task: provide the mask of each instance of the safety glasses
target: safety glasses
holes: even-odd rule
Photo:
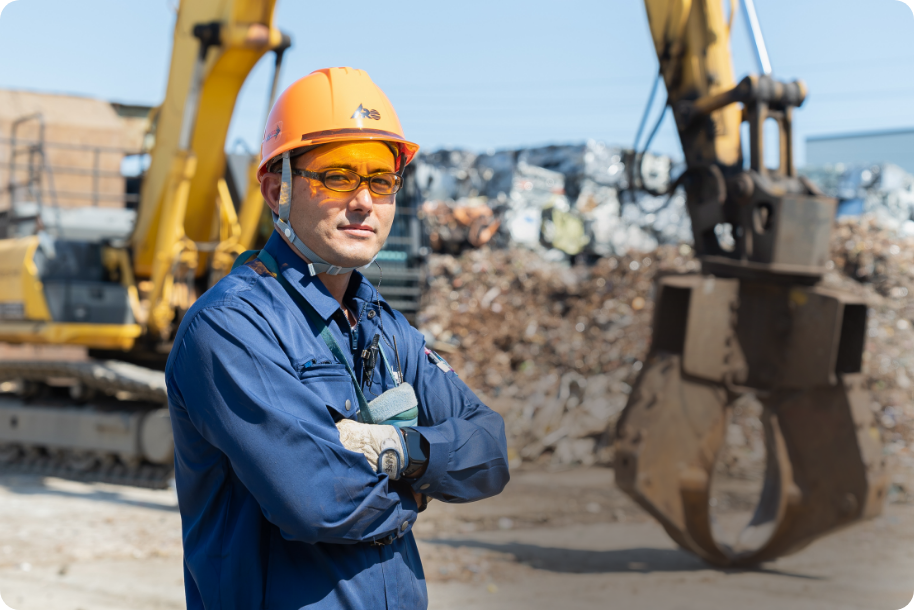
[[[345,169],[330,169],[320,172],[315,172],[293,168],[291,171],[293,175],[319,180],[329,190],[339,192],[351,192],[357,190],[363,182],[367,182],[371,192],[381,196],[392,195],[398,192],[402,185],[402,179],[400,175],[392,172],[385,172],[373,174],[369,176],[362,176],[353,171]]]

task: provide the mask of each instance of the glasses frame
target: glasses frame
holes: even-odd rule
[[[324,187],[333,192],[341,192],[345,193],[357,191],[363,183],[367,183],[370,191],[375,194],[381,196],[392,196],[399,192],[403,184],[403,178],[401,174],[397,172],[379,172],[366,176],[361,175],[349,169],[343,168],[332,168],[319,172],[292,168],[291,173],[296,176],[309,178],[319,180]],[[343,171],[358,177],[359,181],[355,187],[349,190],[341,190],[328,186],[325,181],[326,175],[332,171]],[[372,188],[371,178],[388,174],[395,176],[396,178],[395,190],[390,193],[379,193]]]

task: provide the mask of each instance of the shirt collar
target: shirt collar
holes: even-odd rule
[[[310,276],[307,263],[291,249],[291,248],[275,230],[263,248],[275,259],[283,276],[312,306],[326,322],[340,308],[339,304],[326,288],[319,278]],[[364,301],[374,301],[379,298],[377,291],[361,273],[354,271],[343,301],[354,299]],[[383,296],[380,301],[384,303]]]
[[[379,301],[385,306],[387,303],[374,286],[365,276],[356,270],[344,296],[344,301],[354,300],[358,303],[375,303]]]

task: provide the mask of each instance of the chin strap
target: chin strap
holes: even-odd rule
[[[274,227],[289,240],[298,251],[310,262],[308,266],[309,272],[312,277],[322,273],[330,275],[337,275],[349,273],[357,269],[366,268],[374,262],[374,258],[365,265],[358,267],[342,267],[328,263],[310,249],[304,243],[296,234],[289,221],[291,207],[292,189],[290,151],[285,151],[282,155],[282,166],[280,195],[278,204],[279,214],[272,213]]]

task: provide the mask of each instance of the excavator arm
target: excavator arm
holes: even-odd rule
[[[714,95],[732,89],[735,84],[729,43],[732,20],[725,20],[720,0],[646,0],[646,9],[656,53],[660,62],[660,73],[668,93],[668,103],[674,107],[686,102]],[[701,125],[684,125],[679,129],[688,166],[699,166],[713,163],[733,168],[742,164],[739,132],[741,120],[740,108],[733,104],[710,113]],[[735,1],[731,1],[731,16],[735,9]]]
[[[195,281],[210,268],[209,284],[228,271],[235,256],[250,246],[263,202],[255,193],[244,202],[233,202],[225,182],[225,140],[238,94],[251,69],[267,51],[274,50],[280,59],[290,40],[272,25],[275,0],[197,0],[181,3],[178,14],[166,96],[158,112],[151,163],[143,181],[138,218],[132,238],[134,274],[149,281],[146,323],[150,332],[167,340],[176,308],[187,308],[194,297]],[[280,69],[277,61],[274,79]]]
[[[855,296],[821,286],[836,203],[795,172],[792,151],[792,111],[804,101],[807,91],[801,82],[785,83],[772,78],[752,1],[742,0],[763,72],[735,83],[728,44],[736,1],[730,0],[730,19],[725,19],[722,0],[645,0],[649,24],[686,162],[686,170],[673,187],[683,185],[702,274],[667,276],[657,282],[651,349],[616,428],[616,483],[659,521],[678,544],[717,565],[757,564],[796,551],[829,532],[880,512],[888,487],[884,460],[862,370],[867,305]],[[735,541],[721,539],[710,511],[711,481],[735,399],[748,392],[762,402],[767,459],[761,498],[750,522]],[[778,124],[779,164],[771,169],[764,162],[764,124],[770,120]],[[742,122],[748,122],[750,162],[745,168],[739,132]]]

